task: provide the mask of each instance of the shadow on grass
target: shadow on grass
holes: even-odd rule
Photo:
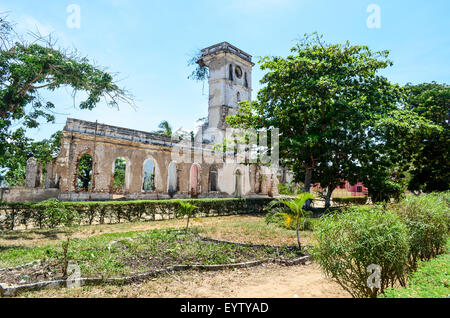
[[[0,232],[0,238],[6,240],[16,240],[20,239],[25,240],[34,240],[43,238],[53,240],[59,240],[58,235],[67,233],[67,231],[63,229],[51,229],[47,230],[27,230],[26,232],[18,231]]]
[[[0,245],[0,253],[12,250],[31,250],[32,248],[24,246],[13,245],[3,246],[5,245]]]

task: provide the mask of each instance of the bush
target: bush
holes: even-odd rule
[[[370,210],[358,208],[354,208],[343,213],[335,213],[323,216],[316,228],[316,235],[318,244],[314,252],[315,259],[327,276],[333,279],[354,297],[375,297],[387,288],[399,283],[404,286],[406,280],[409,248],[408,239],[408,230],[395,213],[388,211],[383,211],[379,208],[374,208]],[[368,273],[368,267],[373,264],[380,266],[381,270],[380,283],[378,287],[370,288],[368,282],[372,273]]]
[[[347,206],[353,204],[357,204],[362,205],[367,203],[367,197],[337,197],[339,198],[334,198],[332,199],[336,204],[343,205]]]
[[[420,196],[408,195],[405,199],[394,205],[391,206],[401,218],[408,228],[410,237],[410,266],[414,269],[418,260],[429,260],[444,252],[445,245],[448,237],[450,214],[450,208],[441,195],[435,194],[430,194]]]
[[[106,222],[113,223],[120,223],[123,221],[133,222],[137,221],[154,220],[161,218],[168,219],[176,217],[176,213],[180,206],[177,200],[154,200],[150,201],[75,202],[60,202],[61,206],[78,216],[78,223],[89,225],[95,222],[102,224]],[[32,224],[40,228],[51,227],[56,220],[51,221],[53,213],[49,210],[45,212],[49,205],[45,203],[2,203],[0,206],[0,230],[13,230],[17,225],[22,225],[26,227]],[[247,199],[239,199],[232,198],[228,199],[202,199],[180,200],[183,202],[194,204],[198,207],[197,212],[199,216],[244,214],[257,213],[262,213],[264,208],[271,200],[263,198]]]
[[[293,183],[279,183],[278,186],[278,191],[280,195],[285,195],[292,196],[301,194],[303,191],[303,186],[299,184]]]
[[[286,184],[280,183],[278,185],[278,191],[280,195],[293,195],[293,189]]]
[[[450,267],[450,254],[447,253],[427,262],[419,261],[417,271],[412,274],[407,288],[391,289],[387,289],[383,295],[379,296],[383,298],[449,298],[449,287],[450,275],[448,270]],[[449,245],[450,241],[446,244]]]
[[[62,225],[67,226],[72,226],[74,223],[78,223],[79,216],[77,212],[73,210],[67,209],[65,205],[61,202],[56,199],[50,199],[40,203],[35,206],[43,208],[41,215],[41,217],[37,218],[37,222],[34,223],[41,227],[54,228]]]

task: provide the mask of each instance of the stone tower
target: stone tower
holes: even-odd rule
[[[209,97],[208,124],[203,127],[203,142],[214,143],[222,142],[225,135],[225,129],[228,127],[225,121],[226,116],[237,112],[240,101],[251,100],[252,86],[252,67],[255,65],[252,62],[252,56],[235,47],[227,42],[222,42],[202,50],[202,55],[198,62],[202,66],[208,67],[209,71]]]

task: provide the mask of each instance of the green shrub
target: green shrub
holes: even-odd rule
[[[332,199],[333,201],[334,202],[339,205],[345,205],[345,206],[353,204],[357,204],[362,205],[367,203],[367,197],[338,197]]]
[[[397,283],[404,285],[406,280],[409,248],[408,239],[408,230],[395,213],[388,211],[383,211],[379,208],[367,209],[354,208],[340,213],[335,213],[324,216],[316,227],[316,236],[318,244],[314,251],[315,259],[327,276],[333,279],[354,297],[375,297],[386,289]],[[370,288],[368,282],[372,273],[368,273],[369,265],[377,265],[381,267],[380,283],[378,287]]]
[[[450,219],[450,208],[440,195],[431,194],[419,196],[408,195],[405,199],[394,205],[391,206],[401,218],[408,228],[410,235],[410,266],[414,269],[418,260],[428,260],[444,252],[445,245],[447,240],[449,228],[448,223]]]
[[[91,224],[95,222],[102,224],[105,222],[114,223],[120,223],[123,221],[131,222],[149,220],[154,220],[160,217],[166,219],[175,218],[180,205],[177,200],[150,200],[148,201],[127,201],[91,202],[60,202],[58,208],[63,207],[78,217],[79,224]],[[0,230],[13,230],[18,225],[29,226],[31,223],[40,228],[49,227],[58,222],[58,218],[51,220],[53,213],[49,210],[45,211],[48,207],[53,208],[46,203],[2,203],[0,206]],[[198,206],[197,213],[200,216],[248,214],[255,213],[263,213],[263,208],[272,200],[263,198],[245,199],[228,198],[224,199],[194,199],[180,200]]]
[[[69,209],[61,202],[56,199],[50,199],[35,205],[42,208],[41,217],[37,218],[40,227],[54,228],[62,225],[65,226],[71,226],[79,221],[79,216],[77,212],[73,210]]]
[[[383,295],[379,296],[383,298],[450,298],[450,292],[449,286],[450,278],[450,274],[449,270],[450,266],[450,254],[447,253],[427,262],[419,261],[417,271],[412,274],[407,288],[391,289],[387,289]],[[450,241],[446,244],[449,245]]]

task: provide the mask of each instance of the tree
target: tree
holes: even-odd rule
[[[406,104],[406,108],[426,118],[442,128],[440,131],[436,131],[421,143],[420,148],[412,163],[413,167],[411,171],[411,179],[408,186],[410,190],[419,190],[428,192],[449,190],[450,184],[450,134],[448,129],[450,117],[450,86],[446,84],[440,84],[434,82],[415,85],[407,84],[405,88],[407,92]]]
[[[327,173],[329,162],[337,162],[332,171],[339,171],[339,176],[346,177],[350,167],[357,162],[357,156],[367,136],[367,127],[373,127],[379,115],[386,114],[395,109],[402,96],[401,87],[390,83],[385,77],[378,75],[378,71],[393,65],[388,58],[388,51],[372,52],[367,46],[333,44],[325,44],[317,33],[306,37],[291,49],[292,54],[285,58],[279,57],[266,57],[261,60],[261,69],[268,71],[261,81],[264,86],[258,93],[257,102],[241,102],[240,113],[227,117],[227,122],[234,128],[279,128],[280,157],[284,166],[293,170],[297,179],[304,175],[305,191],[309,193],[314,172]]]
[[[283,205],[289,208],[282,211],[284,212],[279,212],[274,215],[284,217],[286,225],[294,224],[296,230],[298,246],[301,251],[302,247],[300,240],[300,228],[304,223],[308,212],[304,208],[307,201],[315,199],[311,193],[302,193],[292,200],[275,200],[271,202],[269,206],[270,208],[276,205]]]
[[[78,163],[77,178],[77,188],[80,190],[88,192],[91,188],[92,175],[93,165],[93,157],[88,154],[84,154],[80,159]]]
[[[398,109],[378,118],[375,125],[367,129],[367,137],[357,155],[358,161],[358,178],[362,182],[369,188],[369,194],[373,202],[387,201],[391,198],[399,199],[406,189],[408,184],[412,164],[421,153],[425,142],[432,136],[440,132],[442,128],[413,112],[402,109]]]
[[[122,158],[119,158],[115,160],[114,178],[113,179],[114,188],[121,190],[122,190],[125,184],[126,164],[126,160]]]
[[[168,121],[165,120],[161,122],[158,127],[160,129],[156,131],[154,131],[154,133],[159,134],[165,135],[171,137],[173,133],[172,127],[171,126]]]
[[[7,20],[7,17],[3,14],[5,13],[0,13],[0,50],[4,50],[5,49],[10,45],[12,32],[13,30],[11,23]]]
[[[0,20],[0,35],[1,39],[0,64],[0,156],[5,155],[13,133],[12,128],[18,126],[24,130],[38,127],[41,119],[52,123],[55,118],[53,114],[54,104],[45,100],[40,93],[44,90],[53,91],[67,86],[73,90],[73,98],[77,92],[84,92],[87,97],[78,104],[80,109],[93,109],[103,98],[110,107],[117,107],[123,102],[132,105],[132,98],[126,91],[118,86],[113,75],[106,71],[93,65],[87,58],[81,57],[76,53],[55,49],[51,38],[46,39],[41,37],[30,43],[21,40],[16,36],[9,22],[3,16]]]
[[[339,186],[343,184],[345,180],[358,180],[357,173],[357,164],[348,159],[346,155],[334,154],[332,151],[329,156],[322,159],[318,164],[318,168],[312,177],[312,183],[320,183],[321,188],[326,190],[325,199],[325,208],[328,209],[331,205],[331,199],[333,191]]]
[[[3,168],[0,174],[7,186],[24,186],[25,184],[27,159],[34,157],[39,162],[43,164],[43,172],[46,173],[46,165],[56,157],[59,153],[60,149],[62,132],[58,132],[54,134],[48,139],[37,142],[25,136],[25,129],[18,129],[10,135],[7,149],[3,156],[0,156],[0,167]]]

